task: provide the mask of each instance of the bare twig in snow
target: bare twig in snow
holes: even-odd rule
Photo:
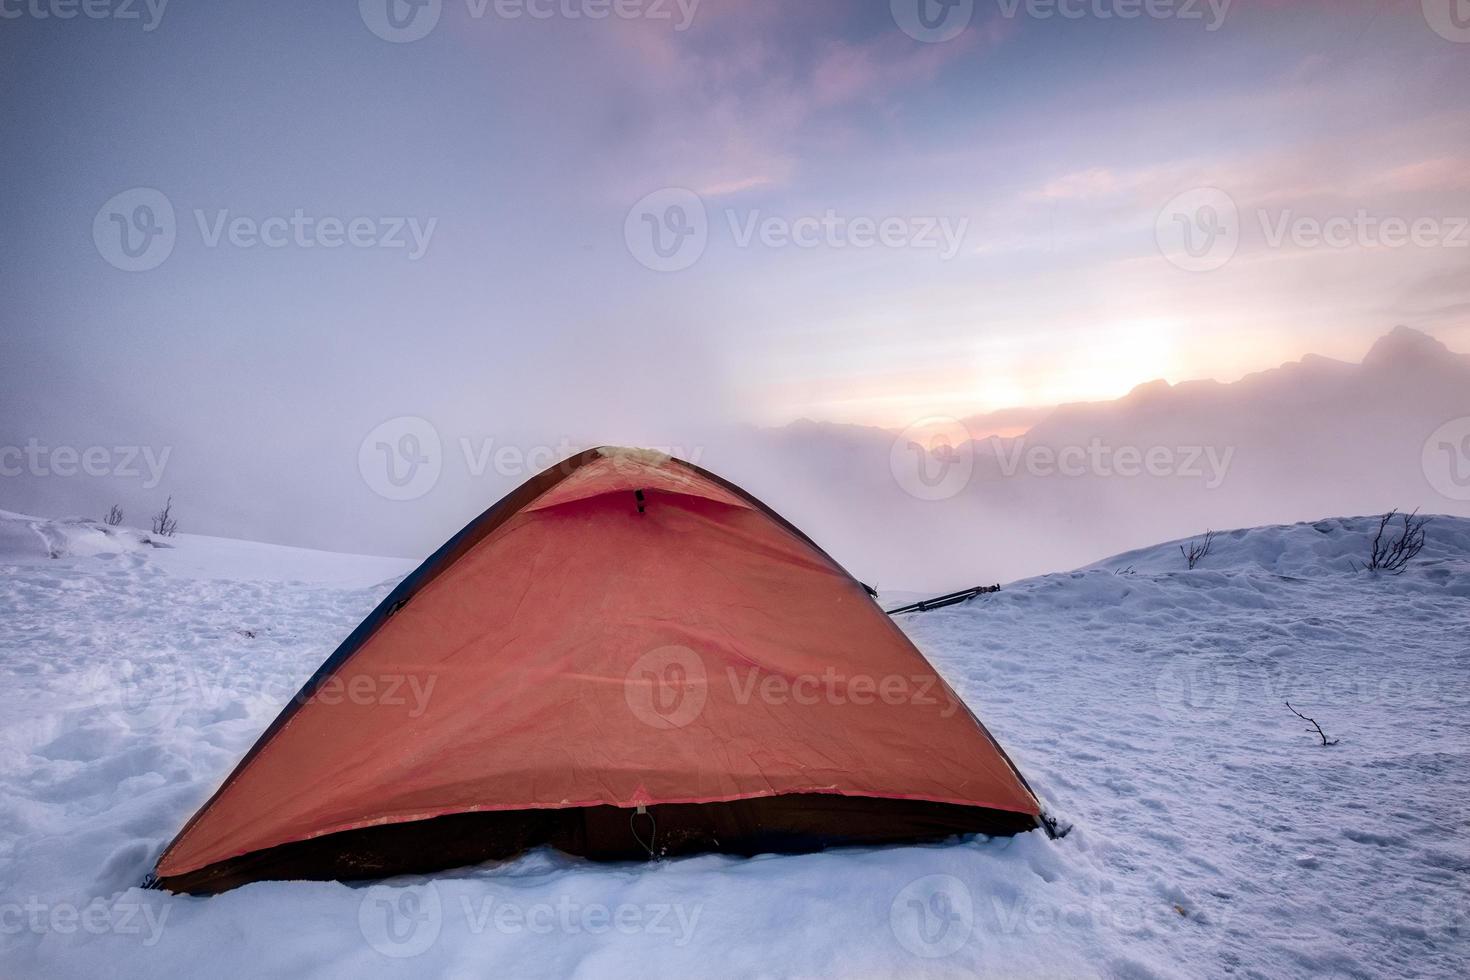
[[[120,525],[124,517],[124,513],[119,505],[113,504],[103,522],[109,526],[116,526]]]
[[[1374,572],[1383,571],[1396,575],[1402,573],[1410,562],[1422,551],[1426,542],[1425,527],[1431,518],[1417,518],[1417,510],[1401,516],[1395,509],[1382,516],[1379,526],[1371,544],[1369,562],[1362,568]],[[1402,518],[1402,529],[1387,541],[1383,539],[1395,515]],[[1360,566],[1353,562],[1355,568]]]
[[[1190,540],[1187,550],[1182,544],[1180,548],[1181,554],[1185,557],[1188,569],[1192,569],[1209,554],[1215,537],[1215,532],[1209,530],[1201,541]]]
[[[152,518],[152,532],[164,536],[173,536],[177,527],[177,519],[171,518],[171,506],[172,500],[171,495],[167,501],[165,507]]]
[[[1309,732],[1315,732],[1321,739],[1324,747],[1338,744],[1339,740],[1329,740],[1319,725],[1315,720],[1304,715],[1291,706],[1289,702],[1284,702],[1289,709],[1300,718],[1309,722],[1313,727],[1305,730]]]

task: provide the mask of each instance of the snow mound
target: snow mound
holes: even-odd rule
[[[345,554],[201,535],[181,534],[165,537],[124,526],[110,526],[95,520],[80,517],[59,519],[41,518],[0,510],[0,563],[132,556],[132,568],[150,567],[184,578],[250,581],[294,582],[361,587],[394,582],[409,572],[418,563],[409,559]]]
[[[169,546],[146,532],[122,526],[109,526],[99,521],[86,518],[44,519],[0,510],[0,561],[20,561],[137,553],[149,549]]]
[[[1216,532],[1208,556],[1199,562],[1195,571],[1225,572],[1264,571],[1283,576],[1306,577],[1356,572],[1366,560],[1373,539],[1380,526],[1380,516],[1329,519],[1306,523]],[[1422,580],[1445,580],[1451,576],[1470,572],[1470,519],[1430,514],[1424,550],[1406,573]],[[1122,554],[1087,567],[1094,569],[1159,573],[1185,570],[1185,561],[1179,548],[1203,541],[1203,533],[1191,539],[1183,539]],[[1395,517],[1385,532],[1385,541],[1403,529],[1402,517]]]
[[[383,976],[1007,976],[1210,977],[1470,975],[1470,641],[1470,521],[1436,517],[1423,555],[1399,577],[1352,570],[1376,520],[1357,518],[1223,533],[1201,566],[1187,571],[1174,543],[1136,551],[1081,570],[1025,580],[953,608],[896,618],[1003,744],[1068,834],[742,859],[710,855],[646,865],[599,865],[540,850],[510,862],[379,883],[265,882],[203,900],[136,888],[161,851],[308,676],[391,587],[389,562],[187,536],[116,559],[37,560],[30,541],[0,558],[0,970],[6,976],[167,978],[201,973],[361,978]],[[1329,748],[1282,704],[1288,700],[1339,742]],[[28,519],[4,514],[3,533],[39,535]]]

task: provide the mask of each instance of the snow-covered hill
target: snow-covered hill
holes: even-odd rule
[[[1376,520],[1353,519],[1225,533],[1192,572],[1171,542],[1082,569],[1023,581],[962,606],[900,620],[990,727],[1071,834],[1055,842],[1035,833],[1011,839],[742,860],[709,856],[645,866],[596,866],[541,851],[511,863],[386,884],[260,883],[204,900],[133,888],[180,825],[209,794],[299,685],[408,565],[180,535],[156,549],[134,535],[3,515],[0,539],[0,976],[606,976],[959,975],[1036,976],[1463,976],[1470,972],[1470,520],[1435,518],[1424,554],[1400,577],[1353,571]],[[1282,704],[1288,700],[1340,742],[1329,748]]]

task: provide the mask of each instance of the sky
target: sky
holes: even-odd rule
[[[1351,360],[1400,322],[1470,350],[1470,104],[1470,32],[1463,3],[1037,0],[734,2],[730,0],[383,0],[250,3],[0,0],[0,442],[163,444],[267,493],[271,476],[325,452],[351,462],[364,435],[387,418],[424,417],[445,432],[517,440],[667,444],[676,429],[812,419],[902,428],[918,418],[1119,397],[1150,379],[1234,378],[1314,352]]]

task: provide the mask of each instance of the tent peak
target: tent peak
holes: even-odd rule
[[[630,460],[656,466],[662,465],[672,459],[668,453],[653,449],[632,447],[614,446],[600,446],[595,450],[601,457],[617,460]]]

